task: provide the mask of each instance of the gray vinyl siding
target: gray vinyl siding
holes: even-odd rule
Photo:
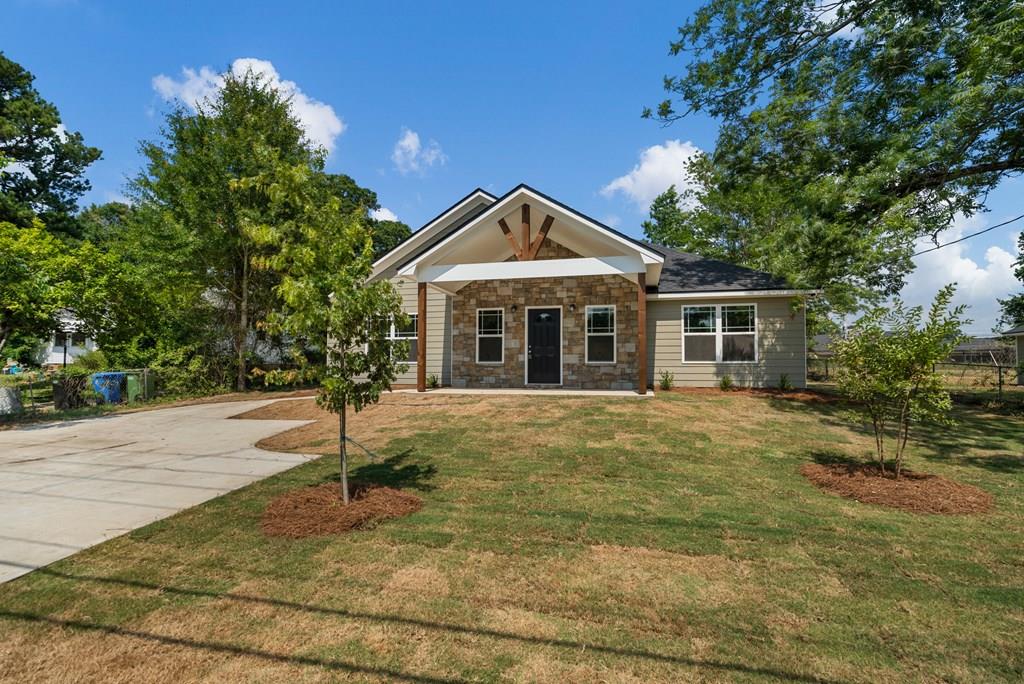
[[[670,300],[648,301],[647,312],[648,364],[649,381],[656,387],[663,368],[674,374],[674,386],[717,386],[723,375],[730,375],[736,384],[742,386],[767,387],[777,386],[782,374],[787,374],[791,383],[797,387],[806,387],[806,351],[804,309],[799,305],[795,309],[793,298],[776,298],[757,297],[744,299]],[[712,362],[682,363],[682,306],[703,306],[742,303],[757,303],[758,361],[751,363],[716,363]]]
[[[427,375],[436,374],[442,385],[451,385],[450,373],[451,367],[450,359],[451,347],[451,316],[452,310],[450,297],[428,286],[427,291],[427,342],[426,347]],[[402,307],[404,312],[411,314],[417,313],[418,306],[417,295],[417,283],[409,279],[394,278],[390,280],[402,297]],[[417,366],[409,363],[407,371],[399,376],[395,384],[402,385],[414,385],[417,380]]]

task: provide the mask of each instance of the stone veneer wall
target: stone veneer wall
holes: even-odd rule
[[[520,280],[476,281],[460,289],[453,302],[452,359],[452,385],[456,387],[485,388],[523,387],[525,383],[525,320],[526,306],[562,306],[562,387],[584,389],[636,389],[638,370],[637,345],[637,285],[621,276],[587,276],[583,277],[536,278]],[[587,305],[616,305],[616,364],[585,364],[585,309]],[[497,365],[476,363],[476,312],[477,308],[504,308],[504,364]],[[575,258],[579,255],[548,239],[541,248],[537,259]],[[576,312],[569,312],[569,303],[576,304]]]

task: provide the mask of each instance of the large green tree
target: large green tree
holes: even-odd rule
[[[34,76],[0,52],[0,161],[0,220],[24,227],[30,226],[37,217],[51,232],[78,237],[79,231],[74,215],[79,197],[91,187],[84,174],[87,167],[102,156],[100,150],[86,145],[80,133],[68,131],[62,126],[60,114],[53,104],[45,100],[33,86]]]
[[[138,202],[157,209],[150,214],[159,221],[171,221],[175,226],[155,226],[161,232],[181,233],[176,243],[186,253],[171,255],[176,265],[188,269],[185,277],[202,290],[204,299],[220,312],[224,338],[232,340],[235,386],[242,391],[245,387],[248,361],[255,338],[255,322],[265,317],[273,305],[272,287],[276,284],[273,274],[252,269],[252,261],[262,251],[241,228],[243,216],[272,223],[274,210],[267,198],[259,193],[240,193],[232,189],[232,181],[264,174],[282,162],[322,169],[323,158],[306,144],[304,133],[285,98],[256,73],[224,74],[223,86],[212,98],[199,102],[195,113],[179,106],[168,114],[162,141],[142,144],[147,166],[132,184]]]
[[[669,123],[698,110],[722,120],[715,151],[690,163],[694,193],[677,230],[662,238],[670,244],[711,243],[736,262],[774,271],[802,285],[824,288],[832,309],[846,312],[899,291],[910,268],[914,240],[945,228],[956,213],[969,215],[983,209],[987,193],[1005,177],[1024,170],[1024,4],[1007,0],[710,0],[681,29],[669,52],[689,57],[681,74],[664,79],[669,98],[645,114]]]
[[[174,293],[199,293],[188,323],[195,324],[194,337],[208,349],[216,349],[216,337],[231,340],[234,386],[243,390],[260,322],[267,320],[280,304],[275,292],[281,276],[273,269],[254,268],[253,264],[272,255],[273,245],[255,241],[242,225],[276,225],[293,219],[291,205],[274,201],[267,193],[251,190],[237,181],[265,176],[281,166],[306,168],[309,173],[309,191],[322,201],[333,197],[340,212],[355,212],[368,219],[368,212],[379,207],[375,194],[343,174],[325,174],[323,151],[310,146],[287,98],[256,73],[224,73],[222,86],[214,96],[197,104],[195,112],[180,106],[168,114],[162,140],[142,144],[147,167],[132,183],[132,193],[140,209],[138,219],[126,224],[130,234],[146,233],[126,246],[134,261],[145,259],[134,245],[151,244],[156,251],[149,254],[151,262],[170,261],[166,271],[177,280],[173,284],[156,272],[152,275]],[[121,228],[119,209],[91,210],[87,223],[94,234]],[[160,302],[167,298],[160,293],[153,293]]]
[[[14,335],[40,338],[50,334],[55,328],[60,310],[69,300],[65,279],[69,268],[66,246],[53,236],[38,222],[23,228],[8,222],[0,222],[0,325],[0,353]]]

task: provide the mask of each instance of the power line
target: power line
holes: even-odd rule
[[[1024,214],[1003,222],[989,227],[979,231],[962,237],[955,240],[914,253],[911,257],[914,257],[940,249],[963,241],[988,232],[997,228],[999,228],[1024,218]]]

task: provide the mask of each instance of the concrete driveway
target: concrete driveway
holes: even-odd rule
[[[305,422],[280,420],[227,420],[232,416],[272,402],[263,400],[178,407],[0,431],[0,583],[91,546],[296,465],[313,457],[264,451],[253,446],[259,440]]]

